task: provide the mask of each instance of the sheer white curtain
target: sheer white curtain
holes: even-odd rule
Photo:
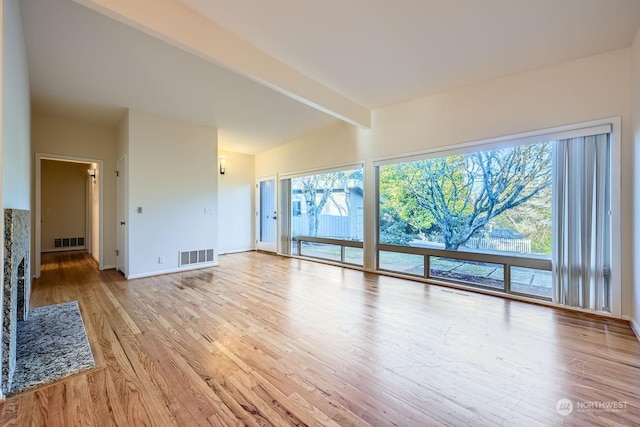
[[[554,165],[555,192],[554,197],[553,272],[554,302],[565,305],[600,311],[610,311],[610,185],[609,134],[602,134],[556,141]]]

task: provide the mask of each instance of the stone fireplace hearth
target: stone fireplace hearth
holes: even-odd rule
[[[5,209],[4,279],[1,292],[2,320],[0,347],[0,398],[8,396],[64,378],[75,373],[96,367],[77,300],[30,309],[31,280],[30,267],[30,212],[25,210]]]
[[[5,209],[5,232],[4,277],[2,291],[2,321],[0,355],[1,368],[0,375],[0,395],[5,395],[9,391],[16,365],[16,346],[17,326],[19,321],[27,320],[29,315],[29,297],[31,292],[30,269],[29,255],[30,251],[30,210]]]

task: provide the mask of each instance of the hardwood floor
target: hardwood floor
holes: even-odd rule
[[[246,253],[222,256],[218,268],[127,281],[116,271],[97,272],[94,262],[80,253],[44,254],[42,278],[34,282],[32,304],[36,306],[78,300],[97,364],[95,369],[38,389],[10,397],[1,408],[0,426],[100,426],[345,425],[437,426],[640,425],[640,345],[626,322],[606,319],[309,262],[257,253]],[[563,417],[555,407],[560,399],[571,399],[573,413]],[[615,413],[603,407],[617,406]]]

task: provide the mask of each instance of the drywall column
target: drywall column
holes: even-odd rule
[[[217,129],[210,128],[133,111],[129,111],[128,196],[128,277],[132,278],[202,267],[217,264],[218,246],[218,176]],[[214,258],[210,261],[186,264],[180,262],[179,252],[208,250],[214,249]]]

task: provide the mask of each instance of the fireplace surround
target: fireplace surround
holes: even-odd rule
[[[4,209],[4,274],[2,292],[2,321],[0,353],[1,370],[0,375],[0,395],[6,395],[9,390],[16,366],[16,339],[18,322],[27,320],[29,315],[29,299],[31,291],[30,268],[30,210]]]

